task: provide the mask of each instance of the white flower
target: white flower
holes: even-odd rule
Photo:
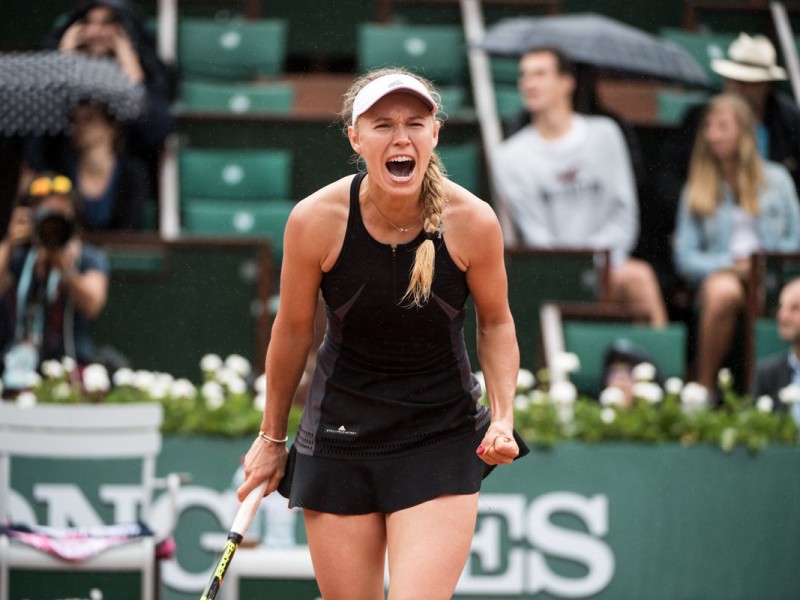
[[[64,368],[67,373],[72,373],[76,368],[76,363],[73,358],[68,356],[64,356],[61,361]]]
[[[241,355],[233,354],[227,357],[224,363],[227,368],[233,371],[243,378],[248,376],[251,371],[251,366],[249,361]]]
[[[734,447],[736,443],[737,437],[737,432],[735,428],[731,427],[727,427],[721,432],[720,437],[720,445],[722,449],[726,452],[730,452]]]
[[[247,385],[244,379],[238,377],[234,377],[229,380],[227,384],[228,389],[231,394],[237,395],[241,395],[247,393]]]
[[[214,379],[221,384],[226,386],[232,381],[236,379],[240,379],[240,376],[234,371],[224,366],[223,366],[214,373]]]
[[[758,411],[766,413],[772,412],[774,404],[773,399],[768,395],[761,395],[756,401],[755,405]]]
[[[530,405],[542,405],[548,402],[548,395],[544,391],[536,389],[530,393]]]
[[[154,383],[160,386],[167,388],[171,386],[175,379],[171,374],[162,372],[153,372],[154,379]]]
[[[568,373],[576,371],[580,368],[580,360],[576,353],[563,352],[557,354],[554,358],[553,371],[560,373]]]
[[[24,391],[17,395],[15,401],[16,405],[20,408],[30,408],[34,407],[37,403],[37,399],[36,395],[32,392],[28,391]]]
[[[558,417],[562,424],[567,425],[571,424],[574,418],[574,408],[572,404],[561,404],[557,406],[557,411]]]
[[[719,386],[724,389],[730,388],[733,378],[730,369],[726,368],[723,368],[719,370],[717,377],[717,381]]]
[[[530,397],[525,394],[519,394],[515,396],[514,405],[517,410],[524,411],[528,409],[531,402]]]
[[[65,371],[64,367],[60,361],[52,359],[42,361],[41,369],[46,378],[53,380],[60,379],[65,376]]]
[[[476,379],[477,379],[481,389],[483,395],[487,394],[486,393],[486,387],[485,378],[482,371],[478,371],[473,374]]]
[[[119,387],[128,386],[133,386],[135,381],[135,376],[132,369],[124,367],[119,369],[113,374],[112,379],[114,385]]]
[[[72,391],[71,386],[66,382],[62,381],[55,385],[52,391],[53,396],[57,399],[63,400],[69,397]]]
[[[258,376],[255,380],[253,384],[253,389],[258,393],[265,393],[267,386],[266,374],[262,372],[262,374]]]
[[[574,384],[568,381],[559,381],[552,384],[550,388],[550,397],[553,403],[561,405],[571,405],[577,400],[577,391]]]
[[[620,388],[613,386],[604,389],[601,393],[599,399],[600,403],[605,407],[620,406],[625,403],[625,394]]]
[[[675,377],[671,377],[666,380],[665,385],[665,389],[668,394],[675,395],[679,395],[684,386],[682,379]]]
[[[520,369],[518,373],[517,379],[516,390],[528,390],[532,388],[535,384],[535,378],[533,374],[530,370],[524,369]]]
[[[633,384],[632,389],[633,397],[643,399],[650,404],[655,404],[659,402],[663,399],[663,390],[659,385],[650,381],[638,381]]]
[[[608,424],[613,423],[616,419],[617,415],[616,411],[612,408],[607,406],[601,410],[600,417],[603,423]],[[610,387],[606,389],[611,389]]]
[[[165,385],[163,381],[160,381],[156,378],[154,378],[150,385],[146,390],[147,395],[154,400],[161,400],[165,398],[168,394],[170,390],[170,385],[168,384]]]
[[[29,372],[27,378],[28,382],[28,387],[33,388],[39,388],[42,383],[42,377],[36,372]]]
[[[255,409],[263,412],[265,408],[266,404],[266,393],[259,393],[254,396],[253,402],[253,406]]]
[[[708,400],[708,390],[703,386],[694,382],[690,382],[684,386],[681,392],[680,397],[682,404],[688,408],[692,408],[694,409],[704,407]]]
[[[201,370],[205,373],[212,373],[221,367],[223,363],[221,358],[216,354],[207,354],[203,356],[200,362],[200,366]]]
[[[95,363],[85,366],[83,373],[83,384],[85,389],[88,393],[103,392],[109,391],[110,383],[108,373],[105,366]]]
[[[201,389],[201,393],[206,402],[206,406],[211,410],[214,410],[222,406],[224,402],[224,391],[221,385],[217,382],[212,380],[204,383]]]
[[[788,404],[792,404],[800,402],[800,385],[799,385],[793,383],[779,390],[779,399],[784,403]]]
[[[134,372],[134,376],[133,385],[138,389],[146,392],[152,385],[155,378],[154,374],[152,372],[144,370],[138,370]]]
[[[173,397],[177,398],[192,399],[196,397],[197,392],[196,388],[188,379],[180,378],[171,383],[169,394]]]
[[[634,381],[649,382],[653,381],[656,376],[656,369],[654,365],[648,362],[643,362],[634,366],[631,372],[631,375]]]

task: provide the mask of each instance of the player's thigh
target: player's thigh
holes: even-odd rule
[[[340,515],[304,510],[305,527],[316,578],[324,600],[384,600],[384,571],[386,548],[385,515],[377,513],[362,515]]]
[[[387,515],[387,540],[390,583],[389,600],[444,600],[450,598],[468,557],[474,532],[477,513],[478,493],[466,495],[452,495],[442,496],[422,504]]]

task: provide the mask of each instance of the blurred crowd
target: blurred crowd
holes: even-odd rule
[[[634,318],[659,329],[673,320],[686,320],[692,331],[687,378],[707,387],[713,400],[717,373],[736,349],[737,324],[745,310],[751,281],[751,256],[760,251],[800,251],[800,108],[779,83],[788,79],[772,42],[766,36],[741,33],[711,68],[724,79],[723,89],[686,113],[681,123],[666,134],[655,168],[645,173],[635,132],[622,115],[580,110],[575,98],[580,83],[575,66],[563,49],[547,46],[532,49],[520,58],[518,87],[525,108],[523,117],[506,124],[506,135],[489,170],[494,187],[509,210],[521,244],[536,248],[590,247],[611,250],[610,297]],[[155,203],[160,159],[166,138],[177,129],[170,108],[177,95],[177,72],[160,60],[141,16],[127,0],[92,0],[83,3],[43,41],[43,49],[111,58],[129,81],[144,87],[144,106],[135,119],[120,120],[110,107],[94,97],[83,98],[71,111],[68,131],[25,139],[17,200],[5,210],[0,248],[0,341],[4,350],[4,387],[14,389],[43,359],[71,354],[82,364],[97,358],[91,340],[91,321],[103,311],[108,287],[108,262],[101,249],[83,240],[84,232],[144,229],[148,203]],[[778,313],[781,336],[793,345],[800,342],[788,329],[787,314],[800,309],[796,285],[787,285]],[[607,355],[606,376],[624,387],[625,373],[638,360],[633,352]],[[796,378],[800,372],[797,353],[778,361]],[[744,391],[771,389],[761,368],[751,387],[746,381]]]

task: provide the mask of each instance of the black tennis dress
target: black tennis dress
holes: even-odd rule
[[[464,273],[452,261],[443,238],[433,238],[437,250],[431,300],[422,308],[408,307],[404,297],[415,252],[426,236],[422,233],[409,243],[393,246],[376,241],[366,230],[360,213],[359,190],[364,174],[360,173],[352,181],[347,229],[341,252],[333,268],[323,276],[321,287],[325,302],[328,322],[300,427],[290,451],[286,474],[278,489],[293,506],[337,514],[358,514],[397,511],[445,494],[475,494],[489,468],[475,453],[490,422],[490,412],[478,402],[481,386],[472,374],[462,332],[468,290]]]

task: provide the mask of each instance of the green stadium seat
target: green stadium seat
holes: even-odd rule
[[[519,76],[519,59],[510,57],[490,57],[490,62],[492,77],[496,85],[501,85],[503,84],[516,86]]]
[[[292,184],[291,174],[292,168],[292,154],[286,150],[250,150],[182,149],[179,158],[180,197],[182,205],[188,199],[258,200],[262,201],[290,199]]]
[[[448,85],[439,87],[441,110],[446,115],[458,114],[464,111],[467,104],[467,91],[463,86]]]
[[[184,231],[190,235],[236,237],[265,237],[270,239],[278,265],[282,254],[283,234],[288,217],[296,202],[289,200],[273,200],[268,202],[237,200],[189,200],[183,206]]]
[[[608,270],[607,251],[552,249],[508,248],[505,252],[505,265],[507,274],[509,302],[518,335],[521,367],[534,370],[545,364],[541,343],[540,309],[546,302],[592,302],[604,297],[607,292],[604,287]],[[476,327],[474,307],[471,302],[467,305],[469,313],[465,321],[465,339],[472,364],[477,366]]]
[[[182,94],[180,110],[187,111],[219,111],[237,114],[258,113],[290,113],[294,105],[295,91],[293,86],[286,84],[271,83],[267,85],[243,83],[213,82],[197,81],[186,81],[182,87]]]
[[[468,70],[464,36],[460,26],[450,25],[383,25],[372,23],[363,23],[358,26],[357,57],[357,68],[360,74],[379,67],[402,66],[433,81],[441,93],[444,112],[451,115],[463,110],[466,97],[466,84],[468,80]]]
[[[679,46],[692,55],[706,72],[713,88],[718,89],[722,86],[723,78],[711,70],[711,59],[725,58],[728,47],[738,35],[733,33],[697,33],[675,28],[661,28],[659,32],[660,37]]]
[[[788,343],[778,335],[777,326],[774,319],[766,318],[757,318],[754,324],[754,344],[755,360],[757,361],[776,353],[784,352],[788,350]]]
[[[377,67],[390,66],[404,66],[434,81],[437,85],[454,84],[464,84],[467,80],[467,62],[463,32],[460,26],[450,25],[382,25],[371,23],[361,23],[358,29],[358,69],[361,74]]]
[[[502,84],[498,84],[495,88],[495,100],[498,114],[501,119],[504,119],[516,116],[525,109],[522,97],[516,85]]]
[[[204,18],[184,17],[179,22],[178,51],[178,67],[187,78],[205,77],[214,79],[245,80],[261,76],[277,76],[284,71],[287,48],[287,20],[271,19],[218,21]]]
[[[627,340],[643,350],[650,356],[664,378],[671,377],[684,377],[686,364],[686,326],[682,323],[670,323],[666,328],[658,329],[626,322],[603,322],[568,320],[564,319],[563,327],[565,350],[578,356],[580,363],[579,371],[570,374],[570,379],[581,394],[596,394],[600,391],[603,356],[607,348],[617,340]]]
[[[477,195],[480,193],[481,151],[477,143],[468,143],[457,145],[441,145],[435,150],[443,162],[450,179]]]
[[[682,120],[684,115],[689,108],[705,102],[709,96],[708,92],[700,91],[684,91],[660,90],[657,94],[657,112],[660,123],[672,125],[679,124]]]

